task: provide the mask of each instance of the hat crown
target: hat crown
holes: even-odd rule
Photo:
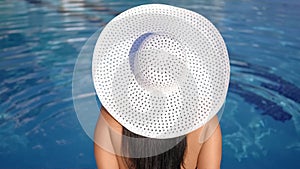
[[[184,77],[186,70],[183,60],[185,53],[184,48],[179,41],[169,35],[161,33],[153,33],[146,37],[140,44],[138,50],[134,54],[134,64],[133,73],[137,81],[140,85],[148,90],[164,92],[170,89],[178,87],[180,80]]]

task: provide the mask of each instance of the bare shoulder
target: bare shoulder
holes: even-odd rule
[[[118,130],[122,129],[122,125],[112,117],[106,109],[102,106],[100,112],[101,112],[101,116],[103,116],[103,118],[109,126],[110,127],[113,129],[120,131]]]
[[[219,125],[219,121],[217,116],[214,116],[213,118],[204,125],[201,127],[188,134],[187,133],[187,138],[199,143],[202,143],[206,141],[212,134],[217,128]]]
[[[218,116],[215,116],[208,122],[203,126],[186,135],[187,141],[187,145],[184,159],[184,163],[186,168],[195,168],[198,166],[199,162],[199,156],[205,156],[205,154],[207,154],[204,150],[208,151],[207,148],[208,146],[204,144],[207,144],[208,140],[212,139],[212,137],[216,137],[216,133],[218,133],[219,129],[219,121],[217,117]]]
[[[221,160],[222,156],[222,136],[218,118],[216,115],[214,118],[213,118],[207,123],[205,131],[204,138],[205,138],[202,145],[201,150],[198,157],[197,167],[199,168],[203,168],[220,169]]]

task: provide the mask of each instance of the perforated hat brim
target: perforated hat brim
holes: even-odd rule
[[[123,12],[106,25],[99,37],[94,51],[92,67],[94,86],[101,103],[116,120],[130,131],[143,136],[153,138],[172,138],[186,134],[202,126],[216,114],[224,103],[228,88],[230,71],[228,54],[223,38],[211,22],[197,13],[181,8],[158,4],[150,4],[136,7]],[[135,42],[143,35],[147,35],[137,48],[133,50]]]

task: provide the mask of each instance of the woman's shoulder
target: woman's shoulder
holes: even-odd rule
[[[203,126],[198,128],[195,130],[191,132],[186,135],[187,143],[184,161],[185,167],[186,168],[197,168],[198,158],[200,156],[201,150],[203,147],[205,142],[212,136],[214,132],[217,128],[219,124],[218,121],[219,123],[217,116],[215,116],[208,122]]]
[[[102,106],[100,111],[101,113],[101,115],[105,121],[106,121],[109,126],[110,127],[114,129],[117,129],[119,132],[119,129],[122,129],[122,125],[115,119],[111,116],[107,110]]]
[[[219,125],[219,121],[217,116],[215,116],[209,120],[206,124],[202,126],[188,134],[187,135],[187,139],[192,141],[193,142],[200,144],[204,143],[213,133],[217,128]]]

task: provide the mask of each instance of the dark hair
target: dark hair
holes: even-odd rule
[[[134,143],[129,141],[129,139],[122,139],[122,149],[123,153],[129,154],[129,157],[124,157],[125,163],[129,169],[180,169],[181,165],[185,168],[184,166],[183,159],[185,151],[186,145],[186,136],[181,136],[183,137],[179,137],[172,139],[143,139],[142,143],[138,145],[134,144]],[[154,156],[138,158],[130,158],[130,154],[133,154],[137,152],[145,154],[149,151],[154,151],[165,144],[169,144],[171,143],[175,146],[164,152],[160,154]],[[142,136],[141,136],[130,131],[124,127],[122,132],[124,137],[143,138],[147,138]],[[177,144],[175,145],[174,140]]]

